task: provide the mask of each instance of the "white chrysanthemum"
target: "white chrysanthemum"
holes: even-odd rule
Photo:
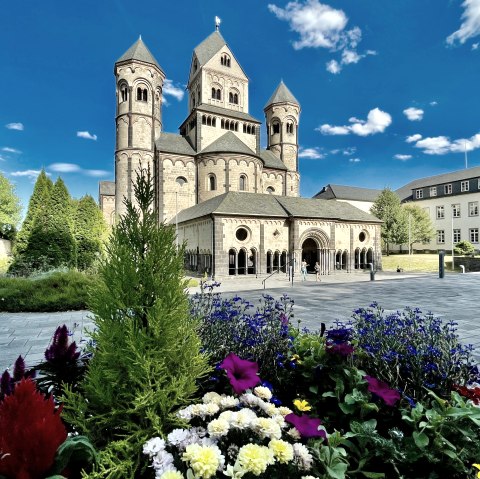
[[[174,459],[173,455],[168,452],[164,450],[161,450],[154,456],[152,461],[152,465],[156,472],[160,473],[159,474],[169,470],[175,469],[174,464]]]
[[[269,388],[262,386],[258,386],[254,388],[254,393],[259,397],[268,401],[272,398],[272,393]]]
[[[199,427],[192,428],[192,430],[198,437],[202,438],[206,436],[207,434],[207,430],[203,427]]]
[[[147,441],[143,446],[143,453],[152,457],[160,451],[165,449],[165,441],[159,437],[154,437]]]
[[[224,457],[218,447],[214,445],[210,446],[204,446],[196,444],[188,445],[182,456],[182,460],[188,463],[194,473],[194,477],[208,479],[211,477],[215,476],[216,471],[224,464]]]
[[[286,427],[287,425],[287,424],[283,416],[279,414],[272,416],[272,419],[277,422],[277,423],[282,429]]]
[[[261,438],[280,439],[281,437],[281,429],[277,422],[270,418],[257,418],[252,424],[252,428]]]
[[[306,446],[300,443],[293,443],[294,458],[294,462],[298,465],[299,469],[307,471],[311,469],[313,462],[313,457]]]
[[[184,442],[189,438],[191,434],[189,430],[185,429],[181,429],[177,428],[172,431],[172,432],[168,434],[167,439],[168,443],[172,445],[177,446]]]
[[[287,407],[283,406],[280,406],[278,409],[278,411],[281,415],[285,417],[286,416],[289,414],[291,414],[293,411]]]
[[[218,438],[227,435],[230,427],[229,422],[224,419],[217,418],[213,420],[208,424],[207,429],[210,436],[214,438]]]
[[[299,431],[294,427],[292,427],[292,428],[288,430],[286,434],[290,437],[295,440],[299,440],[301,439],[301,435]]]
[[[229,409],[234,408],[239,405],[240,402],[239,399],[232,396],[223,396],[221,399],[219,404],[222,409]]]
[[[241,394],[240,398],[240,402],[247,406],[252,407],[256,407],[258,404],[260,400],[258,397],[251,393],[246,393],[242,395]]]
[[[233,413],[230,422],[231,426],[242,430],[250,427],[252,423],[258,419],[255,413],[251,410],[247,408],[244,408],[239,411]]]
[[[273,439],[269,442],[268,446],[273,452],[275,459],[280,463],[284,464],[288,463],[293,460],[294,456],[293,446],[289,443],[280,439]]]
[[[218,417],[218,419],[222,419],[228,421],[230,424],[233,415],[236,413],[232,412],[234,411],[229,410],[222,412]]]
[[[186,421],[190,421],[192,419],[193,415],[193,405],[191,405],[184,408],[180,410],[175,414],[180,418],[186,420]]]
[[[203,396],[202,400],[204,404],[211,403],[220,404],[222,397],[221,395],[215,392],[208,392]]]
[[[182,473],[175,469],[170,470],[166,471],[159,475],[157,473],[156,478],[157,479],[183,479],[184,477]]]
[[[191,415],[195,417],[199,417],[204,418],[207,416],[210,416],[215,414],[219,411],[219,407],[217,404],[213,403],[210,403],[206,404],[195,404],[191,406]]]
[[[261,409],[269,416],[273,416],[278,414],[277,409],[275,405],[271,403],[263,402],[264,403],[260,404]]]
[[[270,449],[264,446],[255,444],[248,444],[243,446],[239,451],[236,463],[233,470],[239,470],[240,474],[233,477],[240,477],[241,472],[245,473],[250,472],[256,476],[259,476],[264,473],[269,465],[274,464],[275,461],[273,453]]]
[[[309,476],[302,476],[301,479],[319,479],[315,476],[307,475]]]

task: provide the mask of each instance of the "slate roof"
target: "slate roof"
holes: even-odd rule
[[[382,190],[340,185],[328,184],[318,193],[313,198],[328,199],[339,199],[370,202],[374,202]]]
[[[373,216],[358,209],[347,203],[324,200],[288,197],[266,194],[239,192],[228,192],[210,199],[192,207],[185,209],[178,213],[178,219],[179,223],[210,215],[271,217],[286,218],[291,216],[301,218],[322,218],[333,220],[340,220],[378,223],[382,222]]]
[[[201,151],[200,153],[226,152],[239,153],[247,155],[256,155],[256,153],[252,150],[243,142],[232,132],[228,131]]]
[[[210,35],[196,47],[194,48],[194,52],[201,66],[207,63],[226,43],[219,31],[215,31]]]
[[[415,180],[403,186],[395,191],[402,201],[412,197],[412,190],[431,186],[440,185],[473,178],[480,178],[480,167],[474,167],[447,173],[428,177]]]
[[[193,156],[197,153],[195,151],[185,137],[177,134],[161,132],[155,143],[156,147],[160,152],[172,153],[182,155]]]
[[[299,105],[298,101],[287,87],[282,80],[264,107],[266,108],[270,105],[276,103],[283,103],[287,102],[292,103]]]
[[[200,104],[197,108],[198,111],[217,114],[234,118],[238,119],[245,120],[256,123],[261,124],[261,121],[246,113],[228,109],[214,105],[206,104]]]
[[[268,150],[261,150],[260,152],[260,156],[264,163],[264,167],[268,168],[283,170],[287,170],[286,166],[285,165],[272,151]]]
[[[161,67],[157,61],[151,53],[140,37],[115,63],[119,63],[125,61],[136,60],[155,65],[163,71]]]
[[[115,181],[100,181],[99,184],[99,195],[111,196],[115,196]]]

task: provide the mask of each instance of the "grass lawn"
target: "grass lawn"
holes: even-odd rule
[[[382,266],[384,271],[396,271],[398,265],[406,272],[438,272],[439,264],[439,259],[438,254],[414,254],[410,255],[406,254],[392,254],[388,256],[384,255],[382,257]],[[451,255],[445,255],[445,261],[446,271],[451,271]],[[459,265],[461,261],[460,257],[455,256],[455,271],[460,271]]]

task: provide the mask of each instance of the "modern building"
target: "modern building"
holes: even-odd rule
[[[306,259],[312,271],[317,260],[324,275],[336,268],[347,272],[366,267],[367,263],[380,262],[380,220],[347,203],[318,199],[299,198],[300,180],[298,160],[298,135],[301,108],[299,102],[284,83],[280,82],[265,105],[266,149],[260,147],[261,121],[249,113],[249,80],[238,60],[219,32],[218,27],[192,51],[187,87],[189,112],[177,133],[165,133],[162,126],[162,89],[166,74],[140,38],[115,62],[116,98],[115,186],[100,184],[100,200],[105,212],[115,189],[115,212],[117,216],[124,212],[123,198],[132,199],[132,184],[139,166],[150,165],[154,177],[156,197],[155,206],[159,220],[176,224],[179,243],[185,241],[187,245],[186,267],[218,276],[246,274],[265,274],[291,266],[298,270],[302,259]]]

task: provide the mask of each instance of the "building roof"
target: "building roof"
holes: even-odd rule
[[[143,62],[152,64],[156,66],[163,71],[159,64],[149,50],[140,37],[116,62],[117,63],[126,61],[137,60]]]
[[[411,198],[412,194],[412,190],[431,186],[445,184],[473,178],[480,178],[480,167],[474,167],[447,173],[418,179],[411,182],[398,189],[395,191],[402,201]]]
[[[285,165],[272,151],[268,150],[261,150],[260,152],[260,156],[264,163],[265,168],[268,168],[280,170],[287,170],[286,166]]]
[[[226,152],[239,153],[247,155],[256,155],[256,153],[252,150],[232,132],[228,131],[201,151],[200,153]]]
[[[181,155],[194,156],[196,153],[186,138],[178,134],[169,133],[161,132],[155,143],[157,149],[161,152],[171,153]]]
[[[338,199],[369,202],[374,202],[382,190],[340,185],[328,184],[327,186],[323,187],[321,191],[314,196],[314,198],[333,199]]]
[[[286,103],[284,102],[293,103],[299,105],[298,101],[287,87],[282,80],[274,92],[265,106],[266,109],[270,104],[281,103]]]
[[[284,218],[292,217],[303,218],[323,218],[331,220],[340,220],[378,223],[382,222],[373,216],[358,209],[347,203],[324,200],[289,197],[266,194],[241,192],[228,192],[181,211],[177,214],[179,223],[210,215],[271,217]]]
[[[211,34],[196,47],[194,48],[194,52],[199,62],[200,66],[206,64],[226,43],[219,31],[215,31]]]
[[[115,196],[115,181],[100,181],[99,184],[99,195],[110,196]]]
[[[213,113],[242,120],[245,120],[256,123],[260,124],[262,122],[247,113],[232,110],[214,105],[207,104],[203,104],[198,105],[197,110],[202,112]]]

